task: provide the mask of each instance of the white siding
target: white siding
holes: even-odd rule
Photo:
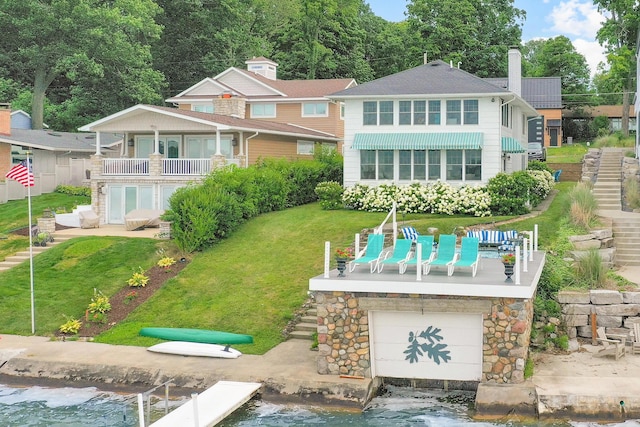
[[[469,314],[394,312],[371,311],[370,316],[371,328],[373,376],[403,378],[472,381],[480,381],[482,374],[482,314]],[[440,359],[439,365],[422,350],[423,355],[417,355],[418,360],[411,363],[406,352],[412,341],[410,333],[419,334],[430,326],[440,329],[439,334],[442,338],[438,343],[446,346],[441,351],[448,351],[449,360]],[[428,339],[419,337],[416,341],[420,344],[429,344]]]

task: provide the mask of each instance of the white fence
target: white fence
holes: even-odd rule
[[[211,170],[211,159],[195,159],[183,158],[181,159],[163,159],[163,175],[203,175],[209,173]]]
[[[131,159],[126,159],[122,158],[112,159],[103,159],[103,175],[149,175],[149,167],[150,159],[141,159],[137,158]]]

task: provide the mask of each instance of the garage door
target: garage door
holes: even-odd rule
[[[374,376],[404,378],[479,381],[482,374],[482,315],[462,313],[428,313],[371,311],[371,315],[372,368]]]

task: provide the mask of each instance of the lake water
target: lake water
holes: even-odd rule
[[[388,393],[373,400],[364,412],[294,405],[276,404],[260,401],[252,401],[226,419],[220,426],[231,427],[270,426],[276,427],[285,426],[372,426],[487,427],[591,427],[597,424],[583,423],[552,423],[522,422],[512,419],[503,419],[493,422],[479,422],[472,419],[469,412],[474,396],[469,393],[446,393],[434,391],[420,391],[390,387]],[[136,396],[102,392],[94,388],[53,388],[33,387],[23,388],[0,385],[0,427],[85,427],[89,426],[138,427]],[[153,404],[153,421],[163,414],[164,402],[158,401]],[[637,427],[640,423],[628,421],[607,426]],[[172,402],[175,407],[180,402]]]

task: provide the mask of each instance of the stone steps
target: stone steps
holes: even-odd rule
[[[289,338],[305,339],[312,341],[314,338],[314,336],[317,332],[317,311],[315,303],[309,308],[308,308],[303,316],[301,316],[299,322],[295,325],[293,329],[289,334]]]
[[[31,255],[29,249],[24,251],[20,251],[15,254],[11,256],[6,257],[5,260],[0,262],[0,271],[8,270],[29,260]],[[54,242],[46,242],[46,246],[33,246],[31,251],[34,257],[50,248],[70,239],[74,236],[69,236],[53,234]]]

